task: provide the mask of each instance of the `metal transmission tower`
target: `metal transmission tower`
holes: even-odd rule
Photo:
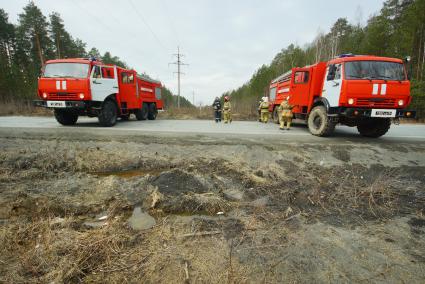
[[[187,66],[188,64],[183,63],[181,60],[182,57],[184,57],[184,55],[180,53],[179,46],[177,54],[173,54],[173,56],[176,56],[177,60],[176,62],[170,63],[169,64],[177,65],[177,72],[173,72],[178,74],[178,96],[177,105],[179,109],[180,107],[181,83],[180,76],[185,74],[181,72],[181,66]]]

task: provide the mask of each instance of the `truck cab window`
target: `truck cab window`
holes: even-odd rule
[[[328,67],[328,71],[326,80],[329,81],[331,81],[335,79],[336,67],[335,65],[329,65]]]
[[[308,82],[309,80],[309,72],[305,71],[299,71],[295,73],[294,78],[294,83],[297,84],[303,84]]]
[[[102,67],[102,77],[106,79],[114,79],[114,69],[111,67]]]
[[[157,100],[161,99],[161,88],[156,87],[155,89],[155,93],[156,99],[159,99]]]
[[[337,64],[336,66],[335,64],[335,75],[334,80],[338,80],[341,79],[341,69],[342,65],[341,64]]]
[[[100,66],[96,66],[92,67],[94,68],[93,74],[93,78],[100,79],[101,77],[101,71]]]
[[[275,101],[276,97],[276,92],[277,88],[275,87],[271,89],[270,90],[269,97],[270,101]]]
[[[134,75],[126,72],[122,72],[124,73],[121,73],[121,80],[123,84],[133,84],[134,82]]]

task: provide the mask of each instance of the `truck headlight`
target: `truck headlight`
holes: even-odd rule
[[[404,101],[403,100],[399,100],[398,103],[399,106],[403,106],[404,105]]]
[[[354,103],[354,99],[350,98],[348,101],[349,106],[350,105],[353,105]]]
[[[45,100],[46,99],[48,95],[46,94],[48,93],[43,93],[42,96]]]
[[[80,93],[79,96],[80,99],[84,99],[85,95],[82,93]]]

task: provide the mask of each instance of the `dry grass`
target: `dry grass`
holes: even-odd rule
[[[341,168],[334,168],[329,174],[318,177],[316,176],[312,182],[308,184],[306,189],[302,191],[296,190],[289,190],[287,199],[290,205],[297,209],[292,214],[305,213],[315,218],[321,216],[335,216],[340,220],[353,221],[353,219],[385,219],[403,212],[409,212],[413,213],[422,206],[425,206],[425,199],[416,197],[421,189],[414,186],[406,190],[402,174],[396,170],[388,169],[382,171],[371,179],[366,178],[367,173],[354,168],[342,170]],[[408,202],[411,200],[415,202]]]
[[[160,119],[180,119],[184,120],[189,119],[212,119],[213,117],[213,112],[212,108],[208,107],[197,107],[199,108],[191,107],[183,107],[179,108],[175,107],[165,108],[164,112],[161,112],[158,117]]]
[[[0,102],[0,116],[21,115],[45,116],[51,116],[52,112],[51,111],[44,108],[39,107],[35,107],[32,105],[32,101],[28,100],[29,101],[12,101]]]
[[[214,112],[212,107],[206,106],[207,107],[187,108],[180,108],[172,107],[167,109],[158,116],[161,119],[180,119],[184,120],[191,119],[214,120]],[[232,120],[257,120],[257,114],[251,112],[247,109],[235,109],[232,113]]]
[[[197,175],[214,178],[220,191],[197,192],[193,186],[189,192],[161,192],[149,182],[145,190],[143,181],[134,179],[100,178],[88,183],[87,192],[95,185],[97,198],[89,198],[88,194],[71,191],[57,192],[55,186],[52,191],[59,196],[54,199],[49,196],[47,187],[56,183],[59,178],[56,168],[70,175],[64,186],[80,187],[81,183],[71,184],[72,179],[90,181],[93,177],[86,177],[77,171],[84,169],[98,170],[109,166],[115,169],[126,168],[123,159],[113,162],[108,152],[100,153],[80,147],[75,155],[50,156],[41,150],[37,153],[20,151],[13,147],[1,154],[4,158],[1,167],[6,173],[0,180],[3,186],[3,205],[10,202],[12,210],[0,218],[0,283],[226,283],[259,283],[305,282],[324,273],[339,275],[347,271],[336,265],[328,265],[328,249],[341,243],[339,238],[331,240],[323,246],[316,246],[313,229],[307,227],[321,222],[322,235],[327,236],[329,222],[342,220],[348,227],[382,222],[390,217],[415,214],[422,217],[425,200],[419,193],[422,188],[411,169],[376,167],[367,168],[363,166],[346,164],[329,168],[307,163],[305,169],[289,163],[275,163],[272,168],[247,168],[239,161],[226,161],[214,157],[207,162],[203,158],[173,162],[179,170],[192,174],[195,167]],[[134,231],[126,225],[133,207],[124,196],[137,193],[137,202],[141,201],[142,192],[152,192],[144,207],[156,220],[156,226],[146,231]],[[107,225],[99,228],[89,228],[83,223],[102,210],[107,210]],[[28,170],[50,175],[51,183],[37,184],[34,180],[39,177],[26,179],[30,185],[22,187],[23,178]],[[238,185],[244,185],[244,200],[226,199],[222,191]],[[79,152],[86,161],[83,168],[74,164],[75,157],[79,157]],[[401,260],[399,264],[413,272],[410,260]],[[164,202],[172,202],[171,214],[165,214]],[[120,147],[109,141],[111,152]],[[181,175],[172,175],[171,182],[176,183]],[[374,267],[373,260],[365,264],[366,268]],[[102,193],[108,193],[112,199],[103,199]],[[50,149],[48,142],[43,141],[43,149]],[[316,263],[320,270],[314,272],[312,263]],[[37,143],[32,140],[31,149],[37,149]],[[72,144],[61,145],[73,151]],[[7,180],[7,175],[14,175],[16,179]],[[222,188],[219,180],[227,181]],[[347,282],[356,280],[348,275]],[[266,202],[255,202],[264,197]],[[71,209],[78,204],[82,209]],[[224,210],[224,216],[215,214]],[[87,145],[88,149],[94,149],[94,145]],[[305,232],[311,235],[304,240]],[[252,149],[261,153],[258,147]],[[34,189],[42,189],[38,194]],[[103,147],[107,144],[96,144]]]
[[[147,233],[133,231],[125,226],[121,216],[111,216],[108,220],[108,225],[102,228],[86,230],[82,228],[78,217],[70,216],[63,219],[45,217],[26,222],[22,220],[11,225],[3,226],[0,232],[0,248],[2,252],[0,259],[2,266],[0,270],[0,282],[7,283],[79,283],[83,282],[96,283],[141,283],[148,280],[152,283],[193,283],[197,282],[220,283],[241,283],[245,278],[246,273],[237,261],[232,258],[233,244],[226,241],[220,231],[217,235],[205,235],[181,238],[183,234],[192,231],[164,218],[158,225]]]
[[[103,277],[108,278],[108,273],[126,270],[136,265],[142,258],[130,258],[124,259],[123,256],[132,256],[129,245],[131,238],[131,232],[120,225],[119,219],[110,218],[107,226],[93,230],[85,229],[78,217],[72,216],[62,218],[49,216],[38,216],[31,220],[21,220],[2,227],[0,238],[1,242],[0,247],[3,253],[2,261],[8,264],[4,267],[8,273],[2,273],[0,280],[6,283],[18,282],[33,283],[77,283],[89,276],[99,280]]]

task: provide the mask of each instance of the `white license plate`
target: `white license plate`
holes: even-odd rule
[[[381,117],[388,118],[395,117],[396,115],[396,110],[392,109],[372,109],[371,116],[372,117]]]
[[[47,101],[47,107],[58,108],[66,108],[66,106],[65,101]]]

